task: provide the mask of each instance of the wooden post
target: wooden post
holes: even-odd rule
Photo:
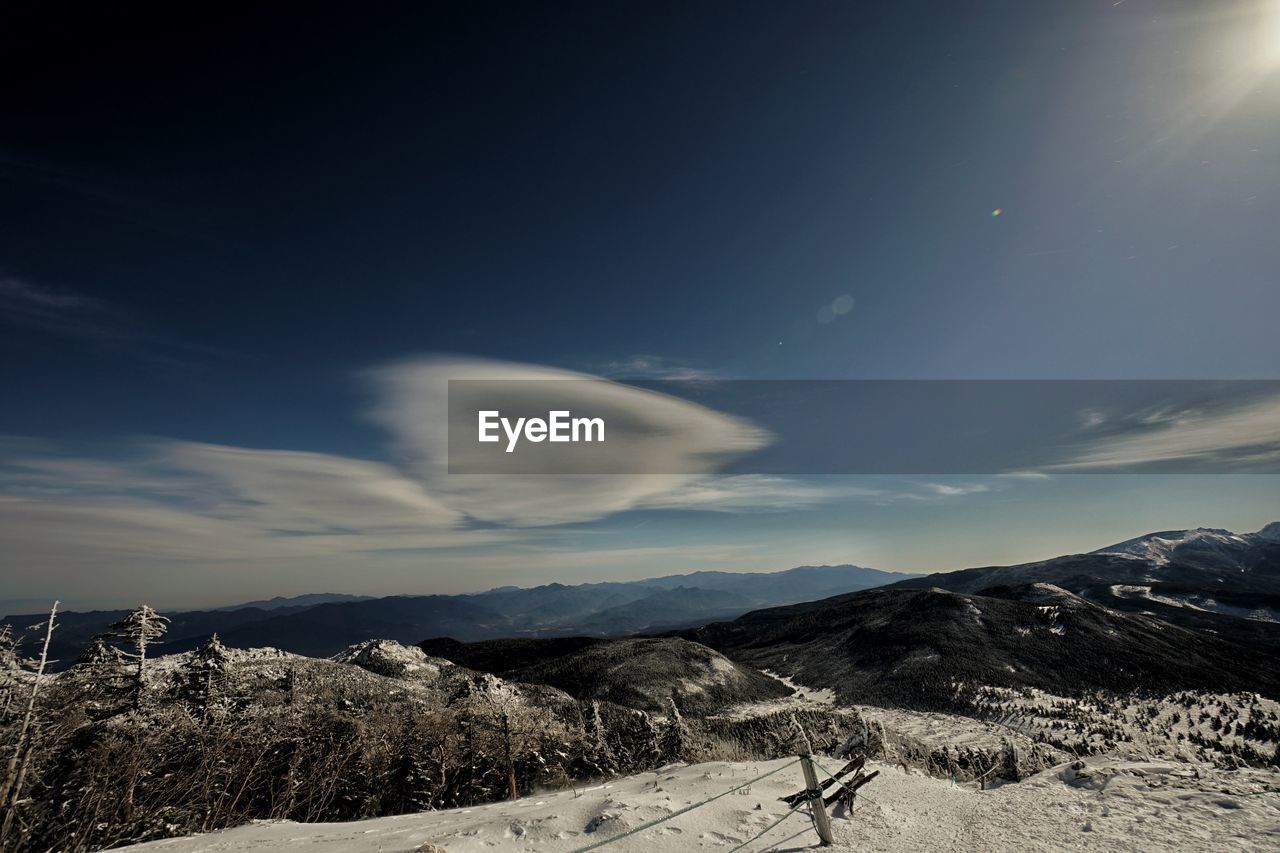
[[[828,816],[825,809],[813,764],[808,754],[800,756],[807,792],[811,797],[809,805],[817,833],[823,846],[828,846],[834,843]]]

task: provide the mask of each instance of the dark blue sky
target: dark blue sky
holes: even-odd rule
[[[1277,222],[1280,218],[1280,29],[1274,3],[1086,2],[1031,3],[370,4],[344,15],[248,5],[179,12],[120,8],[4,11],[0,60],[8,85],[0,102],[0,433],[93,458],[127,458],[126,441],[159,440],[323,453],[395,462],[385,430],[365,417],[376,396],[363,371],[423,353],[450,353],[610,374],[670,375],[685,370],[748,378],[1275,378],[1280,356]],[[846,314],[829,311],[840,296],[853,300]]]

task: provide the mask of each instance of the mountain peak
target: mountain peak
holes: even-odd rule
[[[1252,536],[1257,539],[1267,541],[1275,541],[1280,542],[1280,521],[1267,524]]]
[[[1093,554],[1118,554],[1142,557],[1161,565],[1168,563],[1181,552],[1193,550],[1200,553],[1208,551],[1229,551],[1249,546],[1250,540],[1229,530],[1217,528],[1194,528],[1185,530],[1163,531],[1152,533],[1096,550]]]

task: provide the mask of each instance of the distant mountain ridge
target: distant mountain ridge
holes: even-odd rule
[[[568,585],[554,583],[530,588],[502,587],[480,593],[457,595],[395,596],[376,598],[329,593],[255,601],[207,611],[165,611],[173,621],[159,653],[187,652],[216,631],[227,645],[240,648],[271,647],[308,656],[330,656],[353,644],[376,637],[411,644],[431,637],[448,636],[465,642],[500,638],[578,635],[615,636],[671,630],[734,617],[754,609],[803,601],[904,580],[912,575],[848,565],[798,568],[771,573],[702,572],[634,581]],[[59,668],[69,666],[92,639],[128,611],[62,612],[51,650]],[[20,628],[41,621],[42,614],[8,616],[0,620]]]
[[[290,597],[282,596],[276,596],[270,599],[258,600],[215,608],[214,610],[223,611],[256,608],[266,610],[274,610],[286,607],[311,606],[316,604],[346,601],[361,601],[373,599],[375,596],[369,596],[335,593],[309,593]]]

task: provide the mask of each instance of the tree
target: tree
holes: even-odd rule
[[[215,632],[206,642],[196,649],[175,674],[175,689],[178,696],[196,708],[207,717],[210,708],[225,692],[231,660],[230,655]]]
[[[670,714],[660,725],[657,737],[657,748],[663,762],[679,761],[683,759],[687,748],[687,733],[685,724],[673,694],[668,699]]]
[[[51,608],[49,618],[42,625],[45,629],[45,636],[36,666],[35,677],[32,682],[27,705],[16,744],[7,764],[5,777],[0,787],[0,805],[4,805],[4,816],[0,828],[0,849],[4,849],[12,830],[31,756],[31,744],[36,717],[37,702],[44,677],[52,635],[56,625],[56,615],[59,602],[55,601]]]
[[[0,687],[4,690],[3,697],[0,701],[0,724],[8,719],[11,707],[18,693],[20,680],[18,675],[21,669],[17,654],[18,648],[18,640],[8,623],[0,627]]]
[[[488,722],[492,733],[496,737],[499,754],[498,759],[506,777],[508,798],[514,800],[519,798],[515,766],[517,752],[526,744],[530,733],[541,729],[544,721],[530,719],[530,714],[520,690],[512,685],[491,676],[483,676],[476,679],[467,696],[467,705],[473,716]]]
[[[166,633],[170,620],[147,605],[142,605],[124,618],[110,626],[111,634],[131,644],[136,651],[132,656],[137,662],[134,706],[140,705],[145,685],[146,648]]]
[[[131,680],[128,671],[130,663],[126,655],[114,646],[108,645],[102,635],[95,637],[80,655],[67,673],[68,681],[78,689],[83,697],[96,704],[105,700],[110,703],[94,710],[115,713],[117,701]]]

